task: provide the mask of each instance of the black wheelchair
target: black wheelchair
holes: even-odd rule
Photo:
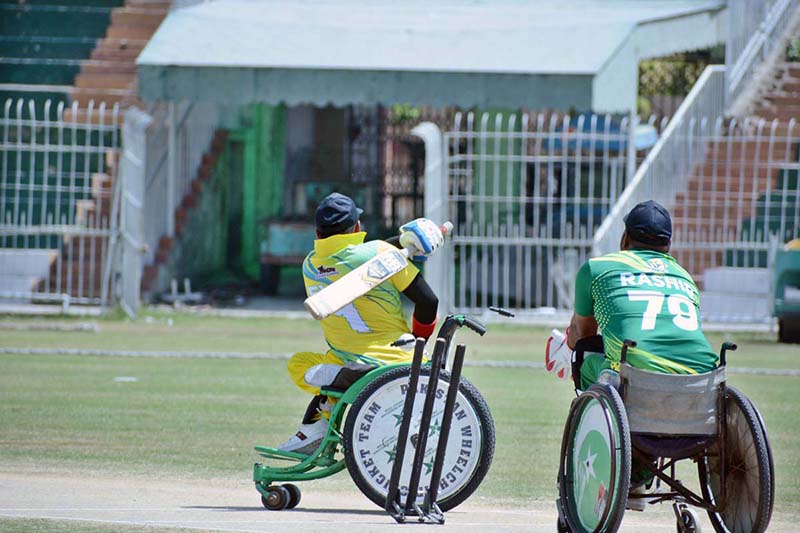
[[[572,370],[577,396],[572,402],[563,435],[558,480],[558,532],[610,532],[619,529],[626,508],[672,501],[679,533],[699,531],[699,518],[692,506],[705,510],[716,532],[764,532],[769,524],[774,504],[774,464],[766,429],[758,410],[744,394],[726,384],[726,352],[737,349],[734,343],[723,343],[718,368],[706,374],[694,375],[657,374],[635,368],[626,362],[627,349],[637,344],[629,340],[623,345],[618,383],[602,380],[580,392],[580,370],[585,352],[603,353],[602,337],[596,336],[577,342]],[[686,486],[676,477],[676,462],[690,460],[696,463],[699,476],[699,494]],[[630,487],[632,461],[653,477],[650,488]]]

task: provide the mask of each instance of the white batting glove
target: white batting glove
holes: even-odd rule
[[[423,218],[419,218],[400,226],[400,243],[403,248],[413,248],[417,253],[413,256],[413,260],[424,261],[438,249],[444,243],[444,238],[438,225],[429,219]]]
[[[564,380],[571,376],[572,356],[573,350],[568,347],[567,342],[567,334],[563,333],[556,329],[553,329],[550,336],[547,341],[545,352],[545,368],[548,373],[554,373],[558,379]]]

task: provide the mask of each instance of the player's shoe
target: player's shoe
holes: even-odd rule
[[[377,367],[370,365],[349,362],[343,366],[332,364],[322,364],[316,365],[308,369],[304,376],[305,382],[312,386],[325,387],[330,386],[339,389],[346,389],[370,371]]]
[[[332,384],[339,372],[342,370],[343,366],[334,364],[318,364],[308,369],[304,376],[304,381],[310,385],[320,387],[328,386]]]
[[[303,454],[312,454],[319,446],[326,434],[328,427],[328,419],[322,418],[310,424],[301,424],[295,435],[276,448],[282,451],[288,451]]]

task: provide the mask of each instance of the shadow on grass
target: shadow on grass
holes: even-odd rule
[[[226,512],[251,512],[255,511],[274,512],[289,513],[296,512],[326,514],[344,514],[384,516],[387,514],[383,511],[377,510],[349,509],[341,509],[317,508],[313,509],[305,508],[298,508],[279,511],[267,511],[258,506],[198,506],[182,506],[181,509],[195,509]]]

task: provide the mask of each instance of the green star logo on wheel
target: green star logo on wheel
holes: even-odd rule
[[[393,449],[389,450],[384,450],[387,455],[389,456],[388,461],[388,463],[393,463],[396,457],[397,449],[396,444]]]
[[[611,455],[607,436],[596,430],[590,430],[585,435],[582,442],[578,443],[577,453],[573,456],[576,480],[576,494],[577,510],[583,524],[588,525],[597,524],[606,507],[608,492],[608,488],[611,484]]]

